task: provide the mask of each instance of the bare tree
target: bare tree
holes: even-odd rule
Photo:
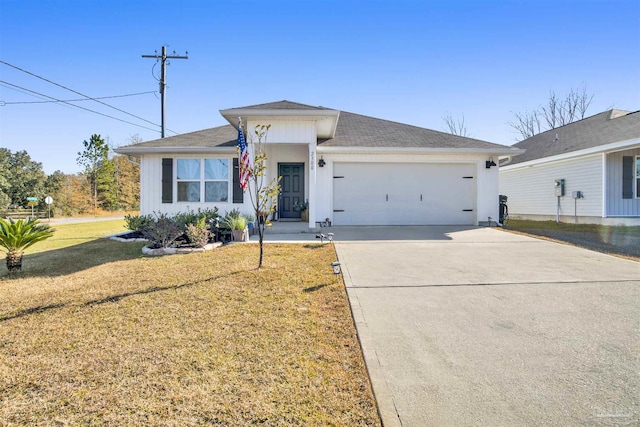
[[[461,119],[457,120],[451,115],[448,111],[447,114],[442,118],[448,128],[450,134],[466,137],[470,136],[467,129],[465,121],[464,114],[463,114]]]
[[[549,129],[557,128],[562,112],[562,103],[558,99],[554,91],[550,91],[550,92],[546,107],[544,106],[540,108],[541,115],[542,115]],[[539,131],[534,133],[538,133]]]
[[[563,98],[559,98],[554,91],[550,91],[549,97],[545,106],[540,107],[532,112],[518,113],[513,113],[515,117],[514,121],[507,123],[519,133],[522,139],[526,139],[540,132],[566,125],[573,122],[584,118],[587,110],[591,103],[594,95],[587,93],[586,86],[583,86],[581,91],[573,89]],[[544,122],[545,126],[541,125],[541,118]]]
[[[579,115],[579,119],[583,119],[585,116],[585,114],[591,103],[594,95],[593,94],[589,95],[586,90],[586,86],[583,86],[582,91],[578,97],[577,108],[577,112]]]
[[[540,113],[537,111],[532,111],[531,113],[527,112],[523,113],[513,113],[516,119],[508,124],[521,134],[522,139],[526,139],[536,134],[541,132],[541,128]]]

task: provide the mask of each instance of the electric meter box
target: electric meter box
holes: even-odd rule
[[[559,197],[564,196],[565,194],[565,180],[563,179],[557,179],[559,180],[555,180],[555,195]]]

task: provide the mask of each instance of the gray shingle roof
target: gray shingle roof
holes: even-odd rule
[[[327,110],[329,109],[324,107],[318,106],[318,107],[305,104],[298,103],[285,100],[280,101],[261,104],[251,105],[253,106],[238,107],[238,109],[272,109],[311,110]]]
[[[160,139],[119,147],[126,149],[140,148],[142,152],[146,148],[161,148],[165,147],[169,148],[178,147],[199,147],[203,148],[210,147],[232,147],[236,145],[238,136],[237,129],[230,125],[225,125],[217,127],[168,137]]]
[[[590,117],[553,129],[540,133],[513,145],[513,147],[526,149],[525,153],[513,158],[509,165],[538,159],[623,141],[640,138],[640,111],[630,113],[625,111],[617,110],[609,110]]]
[[[412,148],[491,149],[505,149],[505,146],[488,142],[400,123],[347,112],[341,110],[334,138],[318,141],[318,146],[331,147]],[[217,127],[146,142],[131,145],[119,148],[124,152],[144,151],[151,148],[157,149],[179,147],[192,147],[196,148],[217,147],[231,147],[236,144],[237,130],[231,125]],[[271,103],[261,104],[240,108],[244,109],[331,110],[323,107],[317,107],[286,101],[280,101]]]
[[[373,147],[377,148],[384,147],[399,148],[403,147],[414,148],[464,148],[477,149],[506,148],[501,145],[479,140],[400,123],[347,112],[341,111],[334,138],[319,142],[319,146],[332,147]]]

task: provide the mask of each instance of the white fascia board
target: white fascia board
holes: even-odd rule
[[[235,147],[186,147],[182,146],[180,147],[147,147],[143,148],[129,147],[122,147],[114,150],[116,153],[134,155],[157,154],[178,154],[201,153],[219,153],[224,154],[237,152]]]
[[[640,138],[636,138],[630,140],[622,141],[590,148],[552,156],[537,159],[513,165],[507,165],[499,167],[502,171],[506,171],[519,168],[533,166],[546,163],[559,161],[601,153],[610,153],[618,151],[623,151],[640,145]]]
[[[355,154],[359,153],[366,154],[446,154],[463,155],[470,154],[497,155],[495,156],[506,154],[515,155],[523,153],[526,150],[520,149],[516,149],[508,147],[502,148],[436,148],[414,147],[336,147],[319,145],[317,148],[317,153],[328,154]]]
[[[236,129],[240,118],[246,123],[247,119],[259,118],[265,120],[308,120],[317,122],[318,138],[334,138],[340,111],[331,109],[323,110],[287,109],[240,109],[235,109],[219,110],[220,114]],[[326,124],[327,120],[330,123]],[[320,132],[321,129],[325,131]]]

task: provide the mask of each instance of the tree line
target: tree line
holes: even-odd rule
[[[112,155],[112,150],[99,135],[95,134],[87,141],[83,142],[84,150],[79,152],[77,161],[84,169],[81,173],[67,174],[58,170],[48,176],[43,170],[42,163],[33,161],[26,150],[13,152],[6,148],[0,147],[0,211],[4,211],[27,207],[27,197],[36,197],[38,201],[37,210],[46,210],[45,197],[50,196],[54,201],[50,208],[53,216],[68,216],[80,214],[96,214],[100,211],[139,211],[139,166],[133,163],[123,155]],[[139,142],[138,136],[134,136],[130,142]]]

